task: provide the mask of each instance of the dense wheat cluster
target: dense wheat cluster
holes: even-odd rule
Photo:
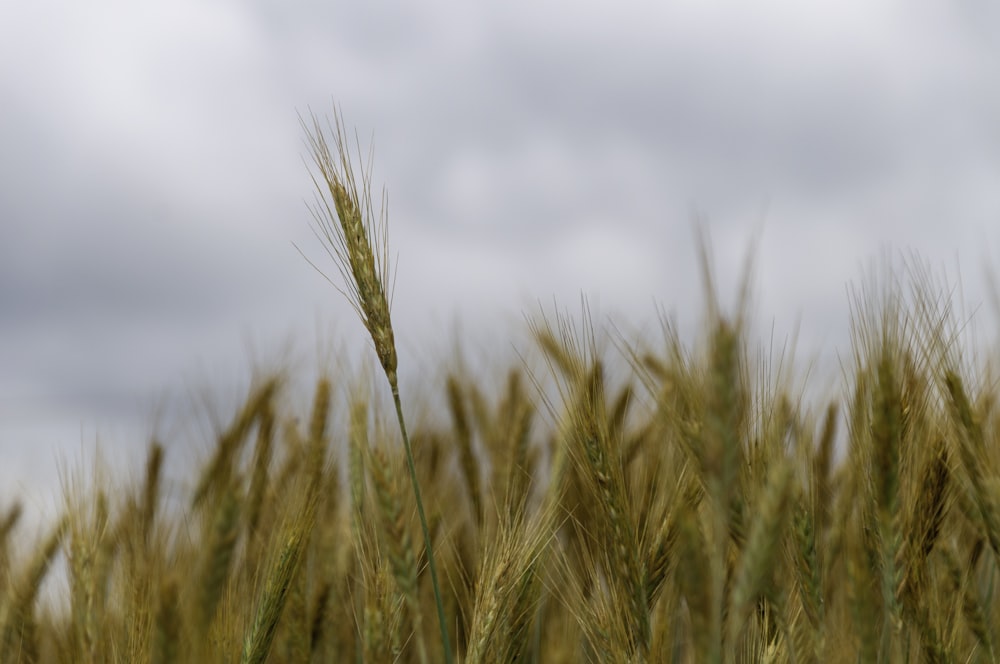
[[[704,335],[690,348],[667,322],[660,342],[620,338],[605,351],[590,315],[540,317],[530,328],[543,371],[521,362],[499,377],[453,370],[437,387],[447,408],[407,434],[396,376],[397,360],[386,297],[387,273],[372,231],[367,182],[359,195],[339,140],[341,161],[331,159],[318,124],[311,144],[332,204],[314,208],[346,279],[345,286],[369,331],[397,408],[383,413],[379,394],[333,372],[316,384],[312,403],[293,403],[278,376],[257,381],[179,506],[165,504],[161,487],[165,446],[151,443],[145,476],[135,489],[78,497],[49,536],[30,555],[13,560],[7,551],[18,532],[16,505],[0,521],[4,573],[0,578],[0,653],[10,662],[470,662],[995,662],[1000,622],[1000,458],[1000,412],[986,363],[971,363],[956,341],[961,325],[922,269],[912,267],[854,293],[853,352],[844,354],[844,398],[828,403],[808,403],[790,380],[777,379],[747,341],[746,310],[725,316],[709,294]],[[69,595],[53,607],[38,601],[39,586],[54,565],[66,563]]]

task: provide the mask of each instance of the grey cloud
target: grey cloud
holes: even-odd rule
[[[509,3],[492,7],[439,1],[410,6],[385,3],[175,3],[169,7],[48,4],[24,5],[0,31],[0,324],[3,403],[32,394],[33,403],[115,418],[215,352],[221,364],[246,361],[241,334],[271,341],[329,316],[347,331],[357,326],[343,300],[294,252],[292,240],[336,275],[312,237],[303,200],[311,195],[295,111],[327,114],[336,99],[365,149],[375,135],[375,183],[389,187],[392,250],[400,261],[394,313],[408,336],[433,338],[442,316],[501,317],[552,297],[572,307],[581,289],[629,315],[651,317],[653,299],[691,318],[701,298],[691,226],[692,209],[702,209],[712,229],[723,295],[734,293],[744,250],[769,199],[758,264],[762,327],[772,319],[788,330],[801,311],[804,342],[844,347],[847,333],[845,281],[859,277],[859,266],[889,240],[931,253],[933,260],[979,260],[998,240],[1000,152],[1000,47],[986,36],[999,15],[984,4],[969,0],[958,6],[898,9],[861,2],[824,3],[808,9],[767,1],[744,9],[724,3],[617,3],[612,11],[579,2]]]

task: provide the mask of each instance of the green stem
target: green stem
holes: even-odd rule
[[[450,642],[434,557],[429,529],[424,510],[411,447],[404,421],[397,382],[390,377],[389,380],[395,405],[398,421],[404,444],[409,472],[422,530],[434,594],[446,664],[453,664]]]

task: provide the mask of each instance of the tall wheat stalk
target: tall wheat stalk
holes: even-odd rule
[[[332,154],[323,127],[314,114],[311,118],[311,127],[302,121],[302,128],[306,132],[313,163],[319,171],[322,182],[312,175],[317,191],[315,204],[310,208],[316,223],[314,230],[340,271],[346,290],[339,289],[347,298],[360,317],[371,337],[382,368],[390,386],[404,446],[410,478],[421,526],[434,593],[444,654],[448,664],[452,662],[451,648],[430,533],[422,499],[410,442],[403,415],[397,375],[397,356],[386,288],[390,281],[387,253],[387,241],[384,191],[380,216],[377,223],[372,215],[371,182],[371,152],[367,169],[363,168],[360,191],[354,175],[346,145],[344,128],[339,112],[335,109],[333,126],[329,127],[337,153],[336,159]],[[332,210],[326,192],[330,194],[333,204]]]

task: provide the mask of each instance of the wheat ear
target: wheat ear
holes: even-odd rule
[[[451,664],[453,658],[430,533],[419,486],[412,450],[403,415],[397,375],[397,356],[386,288],[390,281],[387,256],[385,198],[383,193],[383,208],[378,223],[372,216],[370,177],[371,165],[369,157],[368,173],[363,172],[360,193],[354,177],[345,143],[345,134],[339,114],[335,112],[335,126],[331,130],[338,155],[336,160],[331,152],[322,127],[314,115],[311,129],[302,121],[315,167],[319,170],[322,183],[312,176],[317,189],[316,204],[311,208],[316,225],[315,231],[340,271],[347,290],[342,290],[362,320],[374,344],[377,355],[391,389],[428,559],[446,664]],[[323,187],[333,201],[333,209]]]
[[[751,526],[749,536],[735,573],[735,580],[730,593],[731,597],[727,641],[728,648],[734,649],[746,619],[756,600],[767,592],[767,575],[773,570],[775,553],[778,549],[788,508],[793,478],[792,465],[780,458],[768,473],[764,491],[758,502],[755,518]]]
[[[404,517],[401,498],[389,460],[381,448],[372,448],[369,466],[380,518],[381,531],[392,574],[409,611],[415,638],[415,643],[419,663],[424,664],[428,661],[422,626],[422,616],[418,593],[418,576],[417,561]]]
[[[245,641],[241,660],[242,664],[261,664],[267,660],[287,598],[304,552],[304,545],[307,533],[302,524],[298,523],[293,526],[287,534],[276,562],[267,578],[251,629]]]
[[[222,497],[214,517],[205,554],[201,561],[196,609],[197,623],[196,628],[201,639],[207,637],[220,601],[223,597],[230,574],[231,565],[239,534],[239,525],[240,503],[233,488],[229,488]]]
[[[22,505],[18,502],[13,504],[0,522],[0,568],[7,569],[10,563],[9,554],[10,534],[20,519],[23,511]],[[8,580],[5,575],[0,575],[0,596],[6,594]]]
[[[154,664],[172,664],[178,661],[178,653],[180,640],[181,622],[178,606],[178,587],[175,579],[166,579],[161,584],[154,622],[154,629],[150,661]]]
[[[69,517],[64,517],[59,523],[33,557],[24,574],[16,583],[6,613],[0,640],[0,646],[5,653],[17,652],[21,647],[32,647],[30,626],[33,621],[34,604],[42,582],[49,569],[69,526]]]

